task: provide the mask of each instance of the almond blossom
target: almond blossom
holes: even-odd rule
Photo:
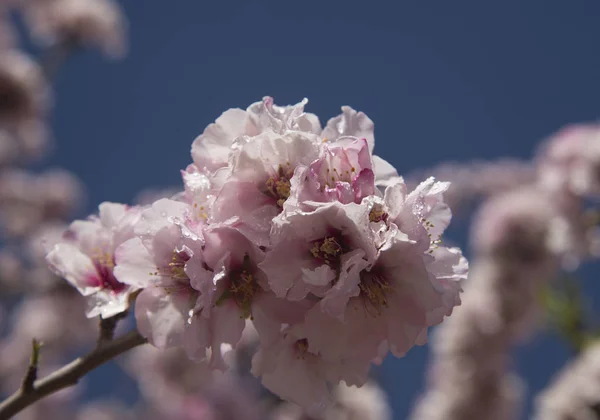
[[[194,329],[187,321],[189,314],[193,309],[199,293],[192,287],[185,267],[197,247],[191,248],[193,240],[186,240],[176,222],[184,219],[190,207],[186,204],[162,198],[143,211],[135,228],[136,236],[121,244],[115,253],[118,264],[115,270],[116,277],[122,282],[136,288],[143,288],[136,300],[135,310],[138,329],[154,345],[160,348],[183,346],[188,336],[194,337]]]
[[[88,308],[86,315],[91,318],[99,315],[106,319],[128,309],[130,296],[137,288],[117,280],[114,270],[116,265],[115,250],[118,246],[133,236],[133,226],[139,215],[138,209],[119,204],[104,202],[99,207],[99,216],[92,216],[87,220],[73,222],[65,233],[62,241],[55,245],[47,256],[47,261],[53,271],[58,275],[64,278],[79,290],[82,295],[88,297]]]
[[[40,43],[53,45],[62,43],[68,46],[77,46],[81,45],[99,47],[108,55],[114,57],[121,57],[126,52],[125,35],[127,27],[124,17],[118,3],[113,0],[24,0],[23,5],[25,16],[34,36]]]
[[[367,140],[353,137],[344,137],[331,144],[324,144],[321,149],[319,157],[308,166],[298,168],[290,180],[290,196],[285,202],[285,212],[290,212],[303,205],[302,210],[307,210],[307,202],[323,202],[336,201],[344,204],[353,203],[360,203],[364,197],[376,194],[375,185],[375,177],[372,166]]]
[[[469,266],[460,249],[444,246],[442,240],[452,214],[443,197],[450,184],[429,178],[411,192],[391,164],[373,155],[374,141],[373,123],[366,115],[347,107],[322,130],[317,117],[304,111],[307,100],[291,106],[277,106],[269,96],[247,108],[227,110],[196,139],[192,146],[192,162],[182,173],[183,191],[167,199],[160,199],[141,210],[129,236],[113,243],[113,279],[126,290],[139,290],[134,309],[139,332],[156,348],[182,347],[190,359],[204,363],[211,369],[228,370],[225,354],[236,348],[250,319],[257,333],[258,348],[252,360],[252,371],[270,391],[316,415],[332,407],[335,397],[331,392],[340,382],[359,387],[367,383],[371,364],[380,363],[388,353],[401,357],[414,346],[426,343],[429,328],[442,322],[460,302],[460,294]]]
[[[538,175],[541,185],[551,191],[563,190],[580,197],[596,198],[600,197],[600,126],[593,124],[586,125],[582,124],[568,126],[557,133],[543,145],[538,156]]]

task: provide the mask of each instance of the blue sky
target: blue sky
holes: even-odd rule
[[[375,122],[376,152],[392,163],[403,173],[449,160],[456,161],[507,156],[530,158],[538,142],[566,123],[595,120],[600,112],[599,2],[591,0],[568,2],[558,0],[452,1],[360,1],[352,0],[256,1],[252,0],[121,2],[130,21],[130,54],[123,61],[109,62],[96,52],[84,52],[73,57],[56,77],[56,109],[52,119],[57,146],[49,164],[64,166],[82,178],[89,190],[89,212],[103,200],[127,202],[142,188],[179,184],[179,170],[190,162],[189,148],[194,138],[223,111],[231,107],[245,107],[269,94],[281,105],[309,98],[307,110],[320,116],[322,123],[339,112],[340,105],[349,105],[368,114]],[[388,360],[380,374],[392,401],[396,419],[404,419],[422,386],[427,348],[418,348],[401,360]],[[553,372],[566,361],[568,350],[550,334],[542,334],[516,352],[516,367],[529,383],[529,397],[543,387]],[[107,384],[112,380],[109,373],[100,371],[95,377]],[[459,232],[455,240],[464,241],[467,225]],[[588,284],[592,295],[600,290]]]

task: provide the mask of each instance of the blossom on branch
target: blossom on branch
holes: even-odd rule
[[[139,209],[128,207],[120,204],[104,202],[99,207],[99,216],[92,216],[87,220],[82,220],[73,222],[63,236],[63,241],[55,245],[47,256],[47,261],[51,269],[58,275],[64,278],[79,290],[81,294],[88,297],[88,309],[85,314],[91,318],[99,315],[106,319],[128,309],[130,294],[137,289],[133,286],[119,281],[115,276],[114,270],[117,263],[115,256],[115,248],[134,235],[133,227],[136,220],[139,216]]]
[[[460,249],[443,246],[442,236],[452,216],[442,197],[449,184],[429,178],[411,191],[388,162],[372,154],[374,146],[373,122],[364,114],[347,107],[322,130],[317,116],[303,112],[306,100],[292,106],[276,106],[269,96],[245,109],[227,110],[192,143],[192,163],[182,173],[184,189],[170,199],[160,199],[136,212],[141,214],[130,222],[128,236],[111,241],[111,278],[127,293],[141,288],[134,307],[139,331],[157,348],[182,347],[190,359],[209,364],[210,368],[224,370],[230,367],[223,357],[237,346],[250,319],[258,336],[258,349],[252,361],[252,371],[270,391],[316,415],[331,407],[335,399],[330,390],[341,382],[362,387],[367,381],[371,363],[379,363],[388,352],[401,357],[414,346],[425,344],[429,327],[439,324],[460,302],[461,283],[467,278],[468,264]],[[79,257],[69,259],[55,248],[47,259],[85,294],[106,295],[106,289],[90,284],[86,269],[96,261],[81,241],[68,250]],[[122,295],[109,286],[113,297]]]

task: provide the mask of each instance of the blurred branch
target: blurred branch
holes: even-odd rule
[[[56,371],[41,379],[33,381],[29,389],[22,388],[0,404],[0,420],[4,420],[10,418],[25,408],[46,396],[68,387],[76,385],[80,379],[89,372],[125,352],[137,346],[144,344],[148,341],[135,330],[111,341],[105,341],[88,354],[75,360]]]

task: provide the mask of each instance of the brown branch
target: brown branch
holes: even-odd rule
[[[34,382],[36,381],[38,372],[39,357],[40,349],[42,344],[34,338],[32,341],[32,353],[30,358],[30,362],[27,370],[22,382],[21,389],[23,393],[29,393],[33,391],[34,387]]]
[[[99,335],[97,341],[97,346],[101,346],[106,342],[113,340],[115,330],[119,321],[127,317],[129,311],[126,311],[109,318],[105,318],[99,317]]]
[[[9,397],[0,404],[0,420],[7,420],[25,408],[46,396],[68,387],[76,385],[81,378],[89,372],[125,352],[148,341],[136,330],[114,340],[105,342],[88,354],[75,360],[45,377],[34,382],[32,388],[26,391],[22,388]]]

